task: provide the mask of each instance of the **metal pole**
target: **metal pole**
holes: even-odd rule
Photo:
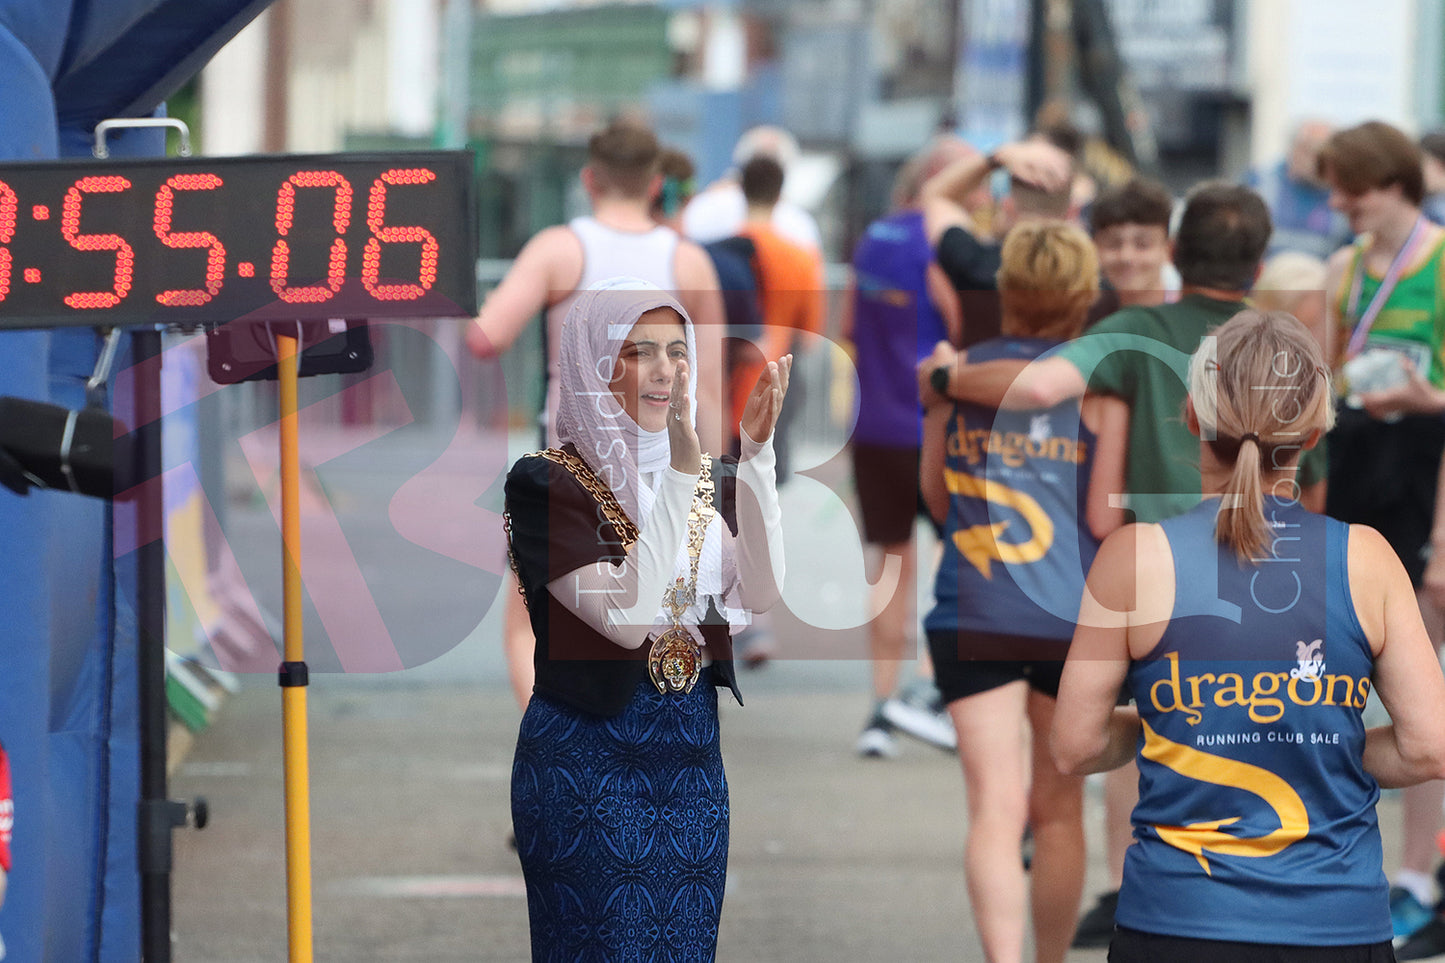
[[[306,689],[308,672],[304,657],[299,502],[298,378],[300,346],[295,335],[276,334],[280,408],[280,471],[283,553],[284,660],[278,678],[282,688],[289,963],[309,963],[313,959],[309,795],[309,774]]]
[[[138,858],[141,881],[141,925],[142,959],[148,963],[169,963],[171,956],[171,888],[173,808],[167,799],[167,710],[165,654],[165,558],[163,541],[148,536],[161,530],[164,509],[159,480],[162,471],[159,360],[162,335],[156,330],[136,330],[132,337],[135,378],[133,389],[134,423],[138,426],[135,448],[139,480],[153,482],[141,485],[135,512],[140,544],[137,555],[138,675],[140,746],[140,792],[138,830]]]

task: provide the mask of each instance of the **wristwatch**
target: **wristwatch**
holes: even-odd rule
[[[945,398],[949,397],[949,389],[951,382],[951,373],[948,365],[939,365],[932,370],[929,377],[930,387],[940,396]]]

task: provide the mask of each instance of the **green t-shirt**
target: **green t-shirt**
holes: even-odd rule
[[[1198,438],[1189,431],[1184,421],[1188,361],[1204,336],[1247,306],[1243,301],[1223,301],[1192,294],[1175,303],[1149,308],[1126,308],[1104,318],[1081,337],[1063,346],[1059,354],[1077,367],[1093,392],[1120,396],[1131,408],[1126,475],[1129,507],[1137,522],[1157,522],[1193,508],[1201,499]]]
[[[1428,258],[1411,272],[1400,277],[1369,330],[1365,345],[1370,348],[1388,348],[1409,357],[1419,371],[1436,387],[1445,387],[1445,290],[1440,283],[1445,240],[1438,242]],[[1364,247],[1356,245],[1349,268],[1344,274],[1337,302],[1340,317],[1353,325],[1358,319],[1349,310],[1349,293],[1355,273],[1361,274],[1360,292],[1354,314],[1362,314],[1379,289],[1382,279],[1359,269]]]

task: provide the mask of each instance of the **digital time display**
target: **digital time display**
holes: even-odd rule
[[[476,312],[476,225],[471,152],[439,151],[0,164],[0,328],[167,323],[210,324],[247,320],[469,316]]]

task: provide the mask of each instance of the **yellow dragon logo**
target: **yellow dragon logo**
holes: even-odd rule
[[[1163,842],[1195,856],[1207,875],[1212,875],[1206,853],[1250,857],[1274,856],[1306,836],[1309,831],[1309,817],[1304,803],[1296,791],[1281,777],[1260,767],[1199,751],[1171,741],[1156,733],[1146,722],[1142,722],[1145,739],[1143,756],[1187,778],[1222,786],[1242,789],[1259,797],[1273,810],[1280,823],[1279,828],[1262,837],[1239,837],[1219,830],[1240,820],[1238,816],[1197,822],[1182,826],[1154,826]]]
[[[1004,543],[997,540],[1010,525],[1008,521],[973,526],[954,533],[953,538],[962,556],[988,580],[992,577],[992,562],[998,561],[1008,564],[1025,564],[1037,561],[1046,555],[1053,542],[1054,526],[1044,509],[1030,496],[997,482],[945,468],[945,481],[950,494],[981,498],[992,504],[1015,509],[1028,525],[1032,535],[1028,541],[1019,543]]]

